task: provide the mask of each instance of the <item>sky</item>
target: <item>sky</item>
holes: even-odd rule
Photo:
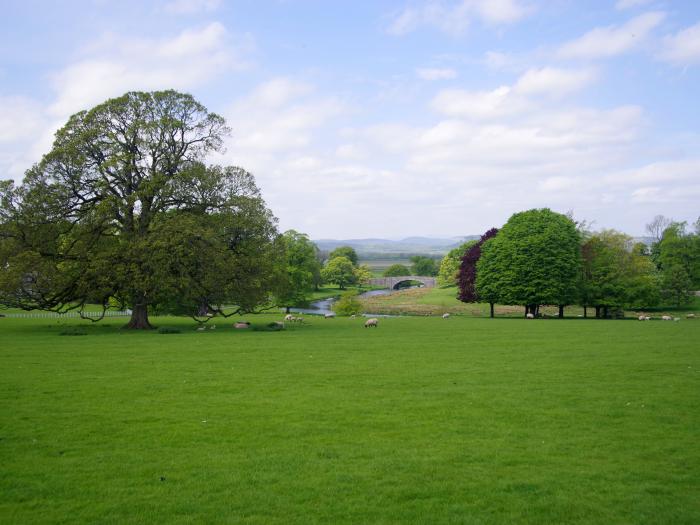
[[[291,0],[91,0],[76,1],[4,0],[0,26],[0,178],[20,181],[28,168],[50,150],[54,134],[72,114],[132,90],[174,89],[190,93],[210,110],[225,117],[232,130],[223,153],[212,154],[208,162],[240,166],[253,173],[282,230],[295,229],[316,238],[391,238],[479,234],[524,209],[546,207],[593,223],[593,229],[614,228],[637,236],[657,213],[693,223],[700,215],[700,4],[695,0]]]

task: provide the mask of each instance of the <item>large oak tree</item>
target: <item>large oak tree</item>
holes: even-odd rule
[[[96,302],[106,307],[116,302],[130,307],[133,312],[127,328],[151,328],[147,315],[151,306],[192,314],[219,311],[222,304],[235,303],[237,311],[249,311],[265,303],[278,275],[275,264],[281,250],[274,218],[265,205],[251,175],[238,167],[207,167],[202,163],[208,154],[222,149],[222,140],[229,131],[223,118],[209,111],[189,95],[172,91],[132,92],[76,114],[58,131],[51,151],[29,171],[19,188],[6,181],[0,188],[0,303],[11,306],[61,311]]]

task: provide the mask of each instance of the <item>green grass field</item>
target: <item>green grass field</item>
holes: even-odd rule
[[[700,524],[700,319],[669,322],[498,319],[382,318],[378,329],[363,329],[361,319],[318,319],[280,332],[236,331],[219,322],[216,330],[196,332],[191,321],[171,318],[154,319],[155,324],[184,330],[179,334],[121,332],[122,318],[92,325],[74,320],[0,319],[0,523],[45,523],[592,523]],[[86,336],[59,336],[76,324]],[[251,316],[258,327],[280,316]]]

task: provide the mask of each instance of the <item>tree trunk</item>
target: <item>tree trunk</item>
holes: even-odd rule
[[[494,303],[489,303],[490,305],[490,317],[493,318],[494,318]]]
[[[558,317],[561,319],[565,318],[564,317],[564,310],[565,306],[563,305],[559,305],[559,312]]]
[[[132,308],[132,313],[130,321],[123,328],[130,329],[153,329],[153,326],[149,323],[148,316],[148,309],[147,305],[134,304]]]
[[[288,314],[290,313],[290,306],[286,306],[286,310],[285,313]]]
[[[601,308],[600,306],[595,306],[595,316],[596,318],[600,318],[600,314]]]
[[[529,310],[529,306],[531,305],[525,305],[525,316],[526,318],[529,312],[530,314]]]
[[[604,306],[604,312],[603,316],[606,320],[607,319],[609,314],[608,313],[608,306]]]
[[[587,306],[585,305],[583,306],[584,310],[584,318],[587,318]]]

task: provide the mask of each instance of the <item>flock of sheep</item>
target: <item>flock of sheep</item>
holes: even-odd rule
[[[663,315],[660,320],[667,321],[673,321],[677,322],[680,321],[680,317],[672,317],[667,315]],[[641,321],[648,321],[652,319],[652,317],[645,315],[639,315],[638,320]],[[694,318],[695,318],[695,314],[694,313],[690,313],[685,316],[689,319]]]
[[[303,317],[296,317],[290,314],[287,314],[284,319],[285,322],[303,323],[304,321]],[[378,327],[378,318],[371,318],[367,319],[364,325],[365,328],[370,327]],[[322,316],[326,319],[331,319],[335,317],[335,313],[327,313]],[[352,314],[351,318],[356,318],[356,316]]]
[[[295,316],[291,314],[287,314],[284,319],[284,321],[275,323],[279,328],[284,328],[284,322],[293,323],[304,323],[305,321],[303,317],[299,316]],[[365,321],[364,326],[365,328],[372,327],[378,327],[379,318],[370,318]],[[234,328],[239,329],[250,328],[250,322],[243,321],[234,323]],[[672,317],[664,314],[660,319],[664,321],[680,321],[680,317]],[[653,318],[643,314],[638,316],[638,321],[649,321]],[[335,313],[328,313],[323,316],[326,319],[331,319],[335,317]],[[697,316],[693,313],[687,313],[686,318],[691,319]],[[534,319],[535,317],[531,312],[526,315],[526,319]],[[445,312],[442,316],[443,319],[448,319],[451,315]],[[203,331],[206,329],[203,325],[197,328],[197,331]],[[215,329],[217,325],[212,325],[209,329]],[[352,314],[351,318],[356,318],[356,316]]]

